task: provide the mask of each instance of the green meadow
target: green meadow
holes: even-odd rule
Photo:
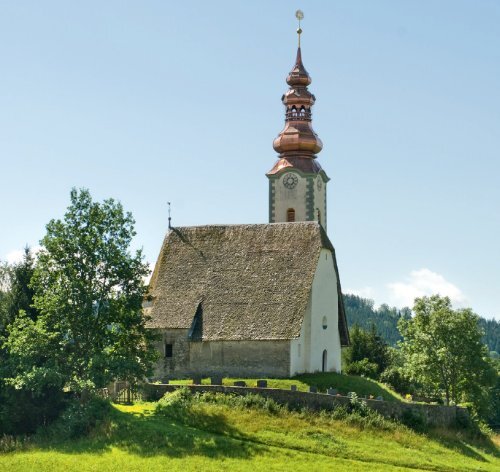
[[[497,438],[474,439],[463,431],[430,431],[424,434],[415,432],[402,425],[377,417],[364,418],[356,414],[340,416],[330,413],[294,412],[256,396],[237,399],[219,394],[197,396],[185,402],[178,390],[156,403],[139,403],[132,405],[114,405],[111,410],[93,429],[89,435],[78,439],[70,439],[51,434],[50,429],[26,441],[11,445],[11,451],[0,454],[0,471],[145,471],[158,470],[181,471],[261,471],[287,470],[298,471],[393,471],[416,470],[443,471],[500,471],[500,459]]]

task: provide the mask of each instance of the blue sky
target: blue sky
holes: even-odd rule
[[[336,248],[343,288],[374,299],[377,303],[408,304],[413,296],[435,292],[450,295],[457,306],[470,306],[482,316],[500,318],[500,27],[500,2],[492,0],[399,0],[206,2],[126,1],[46,2],[0,0],[0,222],[0,259],[13,260],[23,244],[37,245],[48,221],[63,214],[72,186],[89,188],[95,199],[116,198],[136,216],[137,247],[143,247],[148,261],[154,263],[167,227],[167,201],[172,201],[174,225],[268,222],[268,188],[265,174],[277,159],[271,143],[282,127],[284,115],[280,99],[296,53],[295,9],[303,9],[303,62],[314,80],[310,88],[317,95],[313,125],[325,145],[318,159],[330,177],[328,207],[329,235]]]

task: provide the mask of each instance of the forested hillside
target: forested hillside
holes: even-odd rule
[[[347,314],[348,323],[350,327],[356,324],[365,329],[369,329],[374,322],[378,332],[389,345],[394,346],[401,338],[397,325],[399,318],[407,318],[411,316],[411,310],[407,307],[400,309],[383,304],[379,307],[375,309],[373,300],[367,299],[351,294],[344,294],[344,302]],[[488,320],[480,317],[480,325],[485,333],[483,340],[488,347],[489,351],[495,351],[500,354],[500,323],[493,319]]]

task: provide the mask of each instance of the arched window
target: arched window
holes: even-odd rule
[[[316,211],[317,209],[317,218],[318,222],[322,223],[321,222],[321,213],[320,209],[317,208]]]
[[[326,372],[327,370],[327,350],[324,350],[322,356],[322,372]]]
[[[287,222],[294,222],[295,220],[295,210],[293,208],[289,208],[287,211]]]

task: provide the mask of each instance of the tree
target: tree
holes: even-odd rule
[[[30,283],[33,276],[35,268],[35,259],[30,248],[26,245],[24,252],[22,261],[12,266],[11,274],[11,299],[9,309],[9,319],[12,321],[18,314],[21,309],[34,321],[38,316],[38,311],[33,305],[34,290]]]
[[[404,338],[400,345],[405,362],[405,368],[412,378],[424,386],[443,392],[447,404],[471,400],[478,408],[485,402],[481,392],[489,389],[494,381],[494,372],[487,358],[488,352],[481,339],[483,334],[478,325],[479,318],[469,309],[453,310],[449,298],[436,295],[429,297],[417,298],[413,309],[415,316],[410,319],[400,319],[399,328]]]
[[[346,372],[358,375],[362,373],[366,376],[376,378],[386,369],[390,361],[389,357],[388,346],[378,333],[373,322],[368,332],[356,325],[351,329],[350,334],[351,345],[348,350],[346,358],[347,365]]]
[[[365,330],[370,330],[372,324],[375,324],[378,333],[390,346],[395,346],[397,342],[401,340],[401,336],[397,328],[397,323],[400,318],[407,318],[411,316],[411,310],[406,307],[400,309],[383,304],[375,309],[373,300],[365,299],[355,295],[349,294],[343,294],[349,328],[358,325]]]
[[[11,302],[11,267],[6,263],[0,262],[0,338],[4,334],[6,326],[9,324],[9,309]]]
[[[156,354],[152,346],[153,336],[145,326],[142,305],[145,288],[143,279],[149,273],[140,250],[131,255],[129,248],[134,234],[134,221],[130,213],[125,213],[121,204],[109,199],[101,203],[93,202],[89,191],[72,189],[71,202],[62,220],[52,220],[48,223],[46,236],[41,241],[42,246],[32,279],[34,294],[34,307],[39,313],[35,319],[25,312],[20,314],[9,327],[9,335],[5,345],[15,369],[9,383],[17,388],[40,392],[44,388],[58,388],[67,387],[77,392],[103,387],[115,378],[136,382],[149,373]]]

